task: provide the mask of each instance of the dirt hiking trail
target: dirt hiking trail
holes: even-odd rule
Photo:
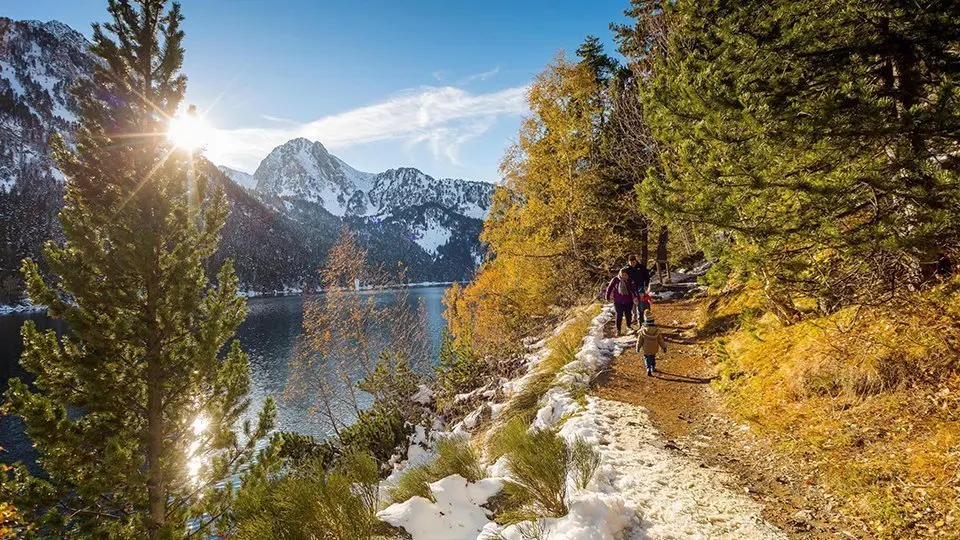
[[[692,466],[715,471],[730,490],[748,496],[761,507],[762,517],[792,538],[868,538],[864,532],[835,511],[836,501],[817,484],[815,472],[775,450],[770,444],[756,434],[757,427],[738,423],[725,411],[720,397],[710,383],[716,375],[717,367],[711,363],[712,352],[710,339],[696,339],[694,330],[699,299],[656,302],[654,308],[658,325],[664,331],[669,353],[657,355],[657,371],[653,376],[647,376],[642,355],[634,351],[635,337],[629,334],[616,340],[629,346],[598,379],[590,393],[604,401],[616,402],[621,415],[646,414],[658,432],[664,449],[690,459]],[[605,336],[615,337],[615,325],[607,324]],[[627,420],[625,430],[632,424]]]

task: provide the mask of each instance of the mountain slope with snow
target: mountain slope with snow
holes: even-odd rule
[[[244,188],[250,190],[255,189],[257,181],[253,175],[251,174],[220,165],[218,168],[224,175],[235,183]]]
[[[397,168],[375,174],[359,171],[328,152],[321,143],[297,138],[275,148],[260,164],[251,180],[241,172],[221,167],[226,174],[243,186],[255,181],[254,193],[267,203],[301,222],[310,222],[313,216],[332,215],[375,230],[387,225],[402,231],[408,240],[415,243],[439,266],[444,265],[456,268],[455,272],[443,271],[444,275],[457,279],[468,278],[484,255],[478,239],[482,221],[488,214],[494,188],[491,184],[457,179],[436,179],[414,168]]]
[[[256,291],[297,288],[311,282],[341,227],[350,227],[368,250],[372,260],[389,268],[403,267],[410,281],[449,281],[470,279],[484,253],[478,238],[494,186],[452,179],[435,179],[415,169],[393,169],[376,174],[358,171],[327,151],[322,144],[296,138],[270,152],[253,174],[224,167],[208,166],[207,176],[225,188],[231,211],[216,260],[233,259],[242,285]],[[39,258],[44,241],[63,238],[57,215],[63,204],[63,179],[50,157],[50,141],[56,133],[71,142],[78,114],[76,99],[68,91],[79,79],[90,75],[94,64],[84,36],[60,22],[16,21],[0,17],[0,304],[16,303],[22,298],[23,282],[18,270],[23,257]]]

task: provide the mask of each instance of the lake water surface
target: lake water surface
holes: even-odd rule
[[[276,397],[278,406],[277,429],[284,431],[293,431],[322,438],[328,435],[325,427],[309,410],[312,405],[309,400],[293,401],[281,399],[289,372],[288,363],[294,353],[297,339],[302,333],[303,298],[298,297],[252,298],[248,303],[249,315],[237,332],[241,345],[250,356],[252,384],[248,416],[253,419],[267,397]],[[62,333],[65,329],[62,323],[51,319],[42,313],[0,315],[0,392],[7,390],[9,378],[27,376],[18,363],[22,347],[19,330],[24,321],[33,320],[41,329],[52,328]],[[446,287],[425,287],[408,290],[406,300],[414,307],[422,301],[426,311],[426,334],[431,345],[432,358],[436,358],[444,325],[442,298]],[[0,462],[11,463],[18,461],[33,462],[36,456],[18,418],[0,416],[0,445],[4,450],[0,455]],[[393,303],[403,296],[397,291],[379,291],[360,294],[374,294],[378,303]]]

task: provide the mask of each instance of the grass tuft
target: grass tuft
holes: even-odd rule
[[[397,503],[405,501],[415,496],[423,497],[435,502],[429,487],[430,484],[448,476],[456,474],[473,483],[484,477],[484,471],[479,457],[466,436],[453,436],[439,440],[436,447],[437,457],[432,463],[408,468],[398,478],[396,484],[388,490],[388,498],[391,503]]]
[[[586,488],[599,465],[601,460],[599,453],[588,443],[583,439],[578,437],[569,450],[569,460],[575,482],[578,488],[582,490]]]
[[[531,502],[532,508],[537,515],[558,517],[566,514],[567,509],[564,499],[566,491],[566,480],[568,469],[568,452],[566,442],[551,430],[539,429],[529,430],[526,425],[518,421],[513,421],[503,429],[502,445],[509,467],[521,490],[526,492],[524,497]]]

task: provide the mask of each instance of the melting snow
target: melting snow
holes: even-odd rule
[[[569,511],[565,516],[503,527],[493,522],[489,511],[480,506],[501,489],[502,481],[510,477],[509,465],[503,457],[486,467],[488,478],[472,484],[456,474],[429,485],[437,503],[418,497],[389,507],[378,514],[381,519],[406,530],[415,540],[492,539],[522,540],[535,530],[546,540],[575,539],[669,539],[678,538],[779,539],[787,537],[761,517],[761,505],[728,487],[732,479],[724,473],[702,467],[696,459],[668,449],[643,408],[588,396],[586,408],[571,397],[570,389],[584,386],[626,348],[633,344],[634,337],[603,338],[603,327],[614,315],[609,305],[594,320],[576,359],[561,369],[553,387],[544,395],[532,427],[559,428],[559,435],[571,443],[580,437],[596,449],[602,461],[585,489],[578,489],[569,477],[566,500]],[[419,427],[413,439],[417,449],[406,454],[411,464],[433,458],[432,452],[421,447],[442,434]],[[455,433],[476,422],[482,409],[489,408],[494,416],[504,404],[484,402],[453,429]],[[532,345],[527,358],[528,370],[540,362],[548,352],[543,341]],[[530,374],[513,381],[500,381],[500,389],[508,395],[522,388]],[[387,483],[394,482],[403,465],[399,465]]]
[[[449,540],[459,538],[476,538],[490,522],[489,510],[481,507],[491,497],[499,492],[503,485],[501,480],[488,478],[472,484],[460,475],[452,475],[428,485],[436,503],[417,495],[402,503],[392,505],[377,514],[380,519],[394,526],[402,527],[417,540]]]

